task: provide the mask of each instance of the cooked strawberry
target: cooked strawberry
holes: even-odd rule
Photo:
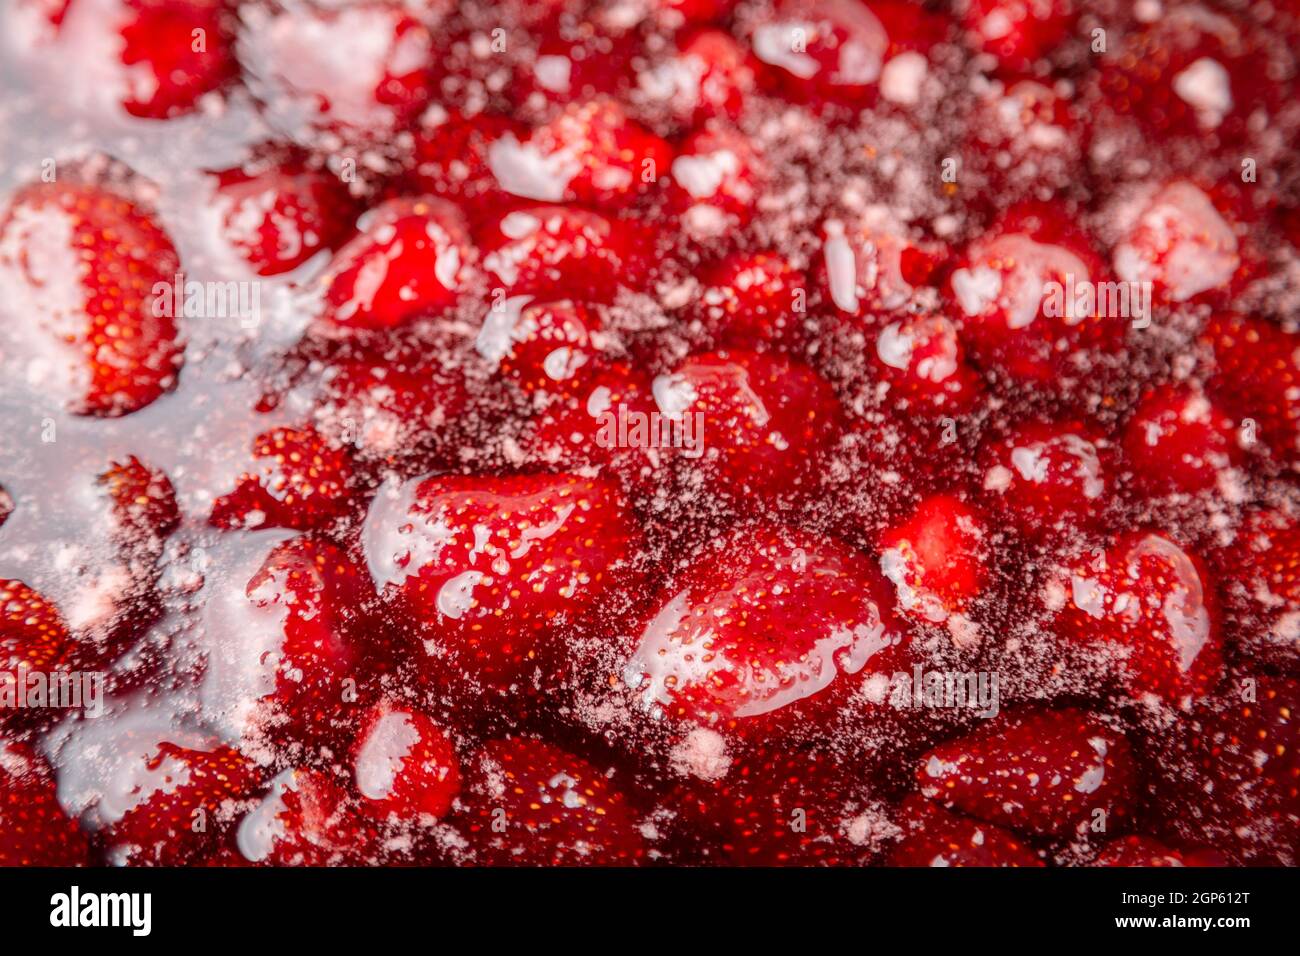
[[[595,865],[633,865],[642,859],[645,851],[637,824],[623,794],[610,781],[608,776],[584,759],[537,740],[516,738],[489,741],[473,759],[466,785],[467,827],[471,845],[477,850],[479,861],[490,865],[550,866]]]
[[[1207,693],[1214,689],[1222,673],[1222,646],[1216,605],[1203,564],[1164,534],[1153,532],[1127,533],[1104,552],[1075,561],[1060,589],[1064,605],[1057,624],[1067,639],[1106,647],[1116,654],[1118,670],[1132,695],[1153,694],[1172,705]]]
[[[262,780],[259,770],[247,757],[226,745],[207,750],[193,750],[162,741],[145,762],[143,781],[130,793],[131,807],[107,831],[104,837],[111,852],[134,865],[184,866],[217,849],[231,834],[231,825],[255,793]]]
[[[352,494],[352,469],[346,452],[328,442],[313,428],[276,428],[259,434],[253,441],[252,456],[259,464],[236,478],[234,490],[216,499],[208,520],[215,526],[227,529],[281,527],[308,530],[324,527],[348,511]]]
[[[372,865],[380,860],[381,845],[376,823],[358,811],[352,798],[324,772],[310,769],[287,770],[275,778],[260,803],[244,816],[237,827],[236,838],[238,850],[244,859],[255,864],[282,866]]]
[[[626,501],[612,481],[563,474],[498,477],[437,476],[384,487],[372,503],[363,535],[367,562],[381,590],[398,596],[402,605],[427,632],[425,664],[457,683],[482,681],[505,689],[560,650],[551,639],[555,628],[593,606],[625,572],[642,536]]]
[[[1037,60],[1061,47],[1078,19],[1079,9],[1073,0],[971,0],[964,7],[963,23],[970,43],[975,49],[995,56],[1000,66],[1012,72],[1023,70]]]
[[[1222,697],[1206,701],[1181,728],[1185,733],[1174,753],[1165,755],[1166,774],[1157,792],[1159,822],[1175,839],[1196,845],[1208,843],[1224,854],[1232,865],[1296,865],[1300,834],[1300,749],[1297,745],[1296,713],[1300,703],[1300,686],[1293,680],[1260,677],[1250,685],[1227,686]]]
[[[174,387],[181,359],[170,296],[159,299],[159,285],[170,291],[181,266],[170,240],[149,214],[126,198],[96,186],[43,183],[26,186],[14,194],[0,222],[0,270],[13,316],[26,316],[27,332],[8,338],[14,347],[7,357],[26,359],[29,369],[44,369],[41,384],[80,415],[117,416],[140,409]]]
[[[1124,302],[1101,301],[1100,285],[1107,282],[1100,257],[1083,235],[1068,225],[1074,218],[1067,208],[1034,202],[1009,209],[989,231],[972,242],[950,278],[947,288],[966,338],[977,360],[997,368],[1018,382],[1047,385],[1060,378],[1086,375],[1090,350],[1110,350],[1117,345],[1123,336]],[[1133,301],[1128,301],[1128,311],[1136,311]]]
[[[759,524],[738,529],[694,557],[669,583],[658,600],[648,608],[635,651],[623,674],[645,710],[677,720],[760,735],[834,712],[856,692],[870,673],[892,674],[907,664],[906,633],[890,611],[887,586],[867,556],[820,536]]]
[[[932,749],[921,761],[916,775],[923,795],[978,819],[1027,834],[1064,837],[1091,832],[1112,833],[1127,826],[1136,796],[1137,769],[1126,737],[1091,715],[1075,709],[1053,711],[1031,710],[1005,714],[988,721],[967,735]]]
[[[1091,865],[1099,867],[1213,867],[1226,865],[1225,861],[1214,851],[1194,851],[1186,852],[1172,849],[1155,839],[1147,836],[1127,835],[1109,843]]]
[[[165,474],[142,463],[134,456],[128,456],[125,461],[113,463],[98,479],[98,484],[106,490],[113,503],[112,512],[119,548],[160,550],[160,542],[179,524],[180,515],[173,487]]]
[[[1213,565],[1222,569],[1220,580],[1233,616],[1232,623],[1240,649],[1246,659],[1274,663],[1293,670],[1300,662],[1300,525],[1293,516],[1278,510],[1255,511],[1246,516],[1232,543],[1214,555]]]
[[[389,330],[421,315],[429,315],[454,306],[474,280],[476,255],[459,209],[444,200],[428,197],[394,199],[368,212],[359,222],[360,232],[337,252],[323,278],[326,320],[339,327],[354,329]]]
[[[779,357],[744,351],[721,351],[688,358],[673,373],[656,377],[651,387],[658,410],[665,418],[694,428],[699,447],[693,450],[683,443],[664,452],[686,477],[686,481],[744,510],[810,489],[811,475],[824,451],[838,439],[842,423],[841,408],[829,385],[810,368]]]
[[[596,335],[601,327],[598,318],[582,304],[569,300],[547,301],[518,296],[505,299],[491,307],[478,336],[477,346],[480,354],[496,362],[500,372],[514,381],[526,392],[569,393],[585,379],[597,352]]]
[[[456,754],[445,732],[423,713],[386,699],[376,704],[361,720],[360,729],[352,748],[352,763],[357,790],[363,798],[362,808],[382,820],[394,815],[405,821],[423,816],[441,817],[449,810],[460,788],[460,774]]]
[[[1189,180],[1174,180],[1164,184],[1153,183],[1141,188],[1135,196],[1115,208],[1113,215],[1120,228],[1120,237],[1111,254],[1115,274],[1127,283],[1150,283],[1156,297],[1177,303],[1229,290],[1242,268],[1243,253],[1233,224],[1223,215],[1209,195]]]
[[[986,519],[972,507],[949,495],[934,495],[924,500],[906,520],[884,532],[879,539],[880,566],[884,574],[893,584],[897,605],[901,611],[919,620],[940,623],[948,622],[958,643],[963,642],[965,611],[987,584],[992,556]]]
[[[621,285],[638,290],[646,284],[650,271],[652,234],[648,229],[625,221],[608,219],[591,211],[566,206],[528,206],[508,213],[488,225],[478,236],[490,282],[516,294],[526,293],[557,298],[573,297],[589,301],[609,301]]]
[[[692,126],[716,117],[734,120],[739,118],[746,99],[754,90],[756,82],[753,58],[744,51],[729,34],[721,30],[706,28],[692,32],[678,40],[676,54],[655,69],[642,72],[639,77],[641,92],[652,100],[665,102],[677,120]]]
[[[1259,438],[1263,439],[1283,461],[1294,461],[1300,452],[1300,403],[1294,399],[1300,384],[1300,336],[1286,331],[1264,319],[1232,313],[1215,313],[1206,324],[1201,339],[1213,352],[1212,374],[1206,385],[1213,396],[1223,401],[1226,407],[1242,418],[1243,440],[1250,433],[1247,419],[1257,424]]]
[[[902,312],[911,304],[917,290],[928,282],[946,251],[941,245],[914,239],[905,227],[891,219],[889,214],[878,211],[855,222],[828,221],[824,224],[820,278],[835,309],[850,316],[863,318],[882,312]]]
[[[736,130],[716,124],[710,124],[686,138],[671,166],[672,187],[670,194],[674,206],[680,209],[684,228],[693,238],[706,239],[721,236],[736,225],[744,225],[752,219],[765,176],[762,160],[748,138]]]
[[[1078,422],[1030,422],[987,444],[980,455],[983,472],[982,488],[992,508],[1009,516],[1023,534],[1038,539],[1056,530],[1091,526],[1106,502],[1111,484],[1107,442],[1090,427]]]
[[[905,867],[1037,867],[1044,865],[1034,852],[1011,833],[999,827],[952,813],[913,795],[903,805],[906,836],[891,852],[887,860],[887,865]]]
[[[393,0],[364,0],[341,7],[294,5],[268,9],[247,5],[240,11],[244,22],[239,35],[238,52],[248,85],[261,101],[271,121],[299,139],[310,142],[328,131],[348,141],[381,141],[414,119],[428,103],[433,93],[434,46],[428,29]]]
[[[754,343],[794,343],[801,339],[808,290],[806,277],[785,258],[775,253],[733,253],[700,272],[700,292],[691,307],[710,339],[739,347],[752,347]]]
[[[508,198],[499,188],[489,166],[489,156],[492,145],[506,134],[518,135],[518,126],[508,118],[496,114],[482,113],[466,116],[456,112],[440,112],[432,122],[429,115],[437,111],[431,110],[423,118],[424,124],[416,132],[414,157],[409,177],[414,192],[444,197],[475,211],[476,218],[481,204],[487,201],[503,201]]]
[[[958,415],[970,410],[982,394],[982,380],[967,361],[954,324],[942,316],[916,316],[887,324],[875,335],[873,365],[880,381],[888,384],[887,399],[901,410],[920,415]]]
[[[534,130],[522,143],[510,132],[491,143],[487,160],[499,186],[508,193],[529,200],[545,202],[577,202],[610,206],[626,205],[665,175],[672,160],[672,150],[665,141],[638,126],[615,100],[603,97],[588,101],[571,103],[548,123]]]
[[[225,239],[260,276],[273,276],[293,270],[322,249],[335,248],[345,239],[356,213],[341,181],[325,170],[312,168],[296,157],[272,164],[258,164],[248,168],[235,167],[214,174],[216,185],[214,201]]]
[[[1126,426],[1123,441],[1125,455],[1140,485],[1150,490],[1192,492],[1214,488],[1227,471],[1243,460],[1236,425],[1232,418],[1196,388],[1185,386],[1164,386],[1148,391]]]
[[[57,802],[54,776],[47,764],[26,746],[0,741],[0,867],[56,866],[61,867],[84,865],[89,862],[88,840],[76,822],[67,816]]]

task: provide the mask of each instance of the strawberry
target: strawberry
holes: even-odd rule
[[[1127,688],[1135,697],[1150,693],[1174,706],[1212,691],[1222,673],[1222,642],[1219,631],[1219,616],[1207,573],[1199,559],[1186,551],[1167,536],[1157,532],[1133,532],[1120,537],[1110,548],[1073,562],[1067,581],[1058,585],[1064,604],[1056,625],[1067,639],[1110,649],[1116,653],[1118,669]]]
[[[1020,71],[1062,46],[1078,19],[1080,11],[1074,0],[971,0],[965,6],[962,22],[972,48],[995,56],[999,66],[1011,72]]]
[[[1100,257],[1086,238],[1067,224],[1073,219],[1067,208],[1034,202],[1009,209],[989,231],[971,242],[949,280],[947,290],[967,341],[978,362],[991,365],[1018,382],[1047,385],[1060,378],[1085,374],[1090,350],[1112,350],[1122,340],[1122,320],[1109,299],[1103,306],[1100,294],[1080,296],[1079,291],[1106,281]]]
[[[620,286],[640,289],[648,282],[652,234],[644,227],[621,220],[611,220],[589,210],[545,205],[524,207],[508,213],[488,224],[477,236],[489,282],[515,294],[527,293],[557,298],[574,297],[586,301],[610,301]]]
[[[1172,839],[1187,843],[1213,845],[1233,865],[1296,865],[1300,840],[1300,763],[1298,759],[1296,715],[1300,700],[1300,686],[1293,680],[1262,677],[1227,689],[1222,697],[1205,701],[1184,725],[1174,748],[1161,762],[1165,772],[1157,787],[1156,816]]]
[[[1225,861],[1214,851],[1202,850],[1189,852],[1171,849],[1156,839],[1147,836],[1129,835],[1110,842],[1090,865],[1100,867],[1157,867],[1161,868],[1194,866],[1213,867],[1226,865]]]
[[[170,289],[181,266],[170,239],[143,209],[118,194],[96,186],[44,183],[27,186],[15,193],[0,221],[0,271],[13,312],[31,317],[28,331],[11,339],[5,358],[27,360],[29,369],[43,368],[43,382],[77,414],[119,416],[146,406],[174,386],[182,356],[168,299],[158,299],[160,285]]]
[[[694,424],[703,452],[678,447],[667,450],[688,483],[738,507],[749,508],[807,490],[821,454],[838,439],[842,423],[841,407],[828,384],[810,368],[779,357],[744,351],[721,351],[687,358],[673,373],[656,377],[651,388],[659,412],[669,420]]]
[[[124,461],[111,463],[109,468],[98,477],[97,482],[111,498],[116,542],[120,548],[157,552],[161,550],[161,542],[180,522],[180,515],[173,487],[165,474],[142,463],[134,456],[128,456]]]
[[[0,485],[0,527],[2,527],[14,509],[13,497]]]
[[[495,114],[482,113],[466,116],[456,112],[439,112],[430,109],[423,118],[423,124],[416,132],[413,163],[408,176],[412,192],[443,197],[461,204],[464,208],[478,210],[485,201],[502,202],[509,198],[499,188],[489,166],[489,155],[493,144],[507,133],[518,136],[519,128],[510,118]]]
[[[985,178],[989,197],[996,197],[999,209],[1011,203],[1069,192],[1084,176],[1081,136],[1073,102],[1058,89],[1032,79],[1010,82],[993,81],[982,91],[967,133],[962,168]]]
[[[84,865],[89,862],[88,840],[76,822],[67,816],[57,802],[55,778],[48,765],[27,746],[0,741],[0,867],[54,866],[61,867]]]
[[[736,224],[744,225],[752,219],[765,176],[762,160],[746,136],[725,126],[710,124],[688,136],[671,165],[672,187],[669,194],[675,207],[681,210],[684,228],[693,238],[704,239],[720,236]]]
[[[529,27],[528,35],[537,37],[535,57],[521,58],[515,69],[515,82],[509,92],[515,102],[525,106],[541,103],[552,103],[562,107],[598,97],[612,103],[624,101],[635,75],[634,65],[643,52],[641,41],[630,20],[613,15],[604,18],[598,9],[579,10],[577,16],[582,18],[577,29],[567,25],[574,14],[571,9],[559,11]]]
[[[334,248],[344,240],[355,215],[350,198],[341,182],[328,172],[307,166],[300,158],[290,158],[276,163],[231,168],[215,173],[214,205],[219,214],[223,236],[259,276],[273,276],[292,271],[322,249]]]
[[[965,359],[965,353],[954,324],[942,316],[916,316],[886,324],[875,337],[872,364],[878,380],[888,386],[886,397],[900,410],[920,415],[951,416],[970,411],[982,393],[982,380]]]
[[[1141,487],[1157,492],[1193,492],[1214,488],[1226,471],[1242,461],[1235,421],[1196,388],[1184,386],[1164,386],[1148,391],[1125,427],[1122,447]]]
[[[374,143],[409,125],[430,101],[433,91],[434,46],[428,28],[406,12],[403,4],[389,0],[363,0],[340,7],[296,5],[268,9],[246,5],[241,11],[243,25],[238,38],[238,53],[248,86],[261,102],[270,121],[302,142],[329,141],[323,134],[331,134],[350,143]]]
[[[714,117],[737,121],[748,98],[756,87],[755,62],[726,31],[703,27],[678,39],[676,53],[663,64],[639,74],[640,91],[653,101],[666,103],[673,115],[684,124],[694,127]]]
[[[468,836],[480,862],[490,865],[553,866],[591,865],[633,865],[643,858],[645,849],[632,812],[623,794],[613,786],[607,776],[582,758],[531,738],[513,738],[489,741],[472,760],[465,795]]]
[[[1044,865],[1034,852],[1011,833],[999,827],[948,812],[934,804],[913,795],[904,802],[903,813],[906,834],[889,854],[886,865],[904,867],[1038,867]]]
[[[778,253],[733,253],[707,267],[699,274],[700,290],[691,308],[711,340],[744,348],[756,342],[775,344],[798,342],[802,337],[802,324],[806,313],[807,281],[803,273]]]
[[[962,626],[969,603],[982,592],[989,578],[991,555],[986,519],[972,507],[949,495],[934,495],[924,499],[907,519],[884,532],[879,538],[880,568],[893,585],[898,609],[917,620],[948,624],[959,644],[964,639]]]
[[[764,736],[819,715],[833,714],[875,671],[890,675],[907,663],[906,633],[889,609],[887,586],[866,556],[819,536],[766,525],[750,525],[726,535],[690,560],[646,613],[636,649],[624,671],[625,680],[648,712],[693,724]]]
[[[1300,385],[1300,336],[1286,331],[1263,319],[1232,313],[1214,313],[1204,327],[1200,341],[1212,351],[1213,362],[1206,389],[1242,420],[1242,441],[1261,437],[1283,461],[1293,462],[1300,453],[1300,404],[1294,400]]]
[[[49,671],[69,667],[76,656],[76,643],[69,634],[63,619],[57,608],[36,591],[20,581],[0,578],[0,677],[12,690],[17,680],[17,669],[21,664],[34,671]],[[8,712],[0,708],[0,718]]]
[[[890,44],[890,34],[869,6],[854,0],[786,0],[778,4],[770,19],[756,24],[749,39],[754,53],[766,67],[769,78],[789,96],[815,104],[826,102],[862,103],[873,99]]]
[[[1035,421],[1018,426],[1007,434],[989,440],[981,451],[982,489],[991,509],[1005,513],[1028,538],[1042,538],[1053,532],[1093,525],[1109,495],[1111,487],[1109,446],[1105,439],[1083,423]]]
[[[1092,831],[1109,833],[1124,827],[1131,815],[1136,794],[1136,765],[1127,739],[1091,715],[1071,708],[1057,711],[1019,711],[998,716],[966,735],[930,750],[920,761],[917,777],[922,795],[978,819],[1031,835],[1067,837]]]
[[[260,802],[240,821],[236,833],[237,847],[243,858],[254,864],[281,866],[372,865],[382,859],[378,825],[356,808],[355,802],[328,774],[312,769],[291,769],[277,776]]]
[[[363,351],[329,364],[317,410],[317,430],[332,445],[349,447],[357,458],[387,460],[421,456],[424,451],[445,447],[452,427],[467,406],[468,398],[464,374],[435,352],[389,349],[382,351]]]
[[[467,680],[505,689],[560,650],[554,642],[555,628],[593,606],[628,570],[628,562],[640,546],[641,533],[621,492],[608,480],[561,474],[497,477],[438,476],[385,486],[372,504],[363,534],[366,560],[382,592],[396,599],[427,633],[425,664],[459,684]]]
[[[654,185],[672,161],[672,151],[666,142],[635,124],[615,100],[603,97],[588,101],[570,103],[552,121],[536,129],[522,142],[510,133],[505,133],[488,147],[488,164],[499,186],[507,193],[529,200],[547,202],[573,202],[609,206],[623,206]]]
[[[136,116],[159,119],[193,110],[202,96],[234,80],[239,73],[225,0],[123,0],[127,18],[119,30],[124,43],[120,57],[126,69],[128,94],[123,101],[124,109]]]
[[[1255,511],[1245,517],[1233,543],[1214,554],[1213,565],[1224,569],[1221,579],[1232,616],[1233,628],[1246,659],[1279,663],[1283,667],[1293,669],[1300,663],[1300,527],[1293,516],[1280,510]]]
[[[930,281],[936,268],[947,253],[941,245],[914,239],[902,225],[878,208],[860,220],[846,224],[838,220],[829,220],[823,226],[822,260],[820,264],[819,278],[831,302],[838,311],[852,317],[863,318],[881,312],[901,312],[911,305],[918,290]]]
[[[596,340],[600,327],[599,319],[582,304],[570,300],[538,301],[528,295],[501,300],[500,308],[494,305],[485,318],[476,343],[480,354],[497,362],[498,371],[517,383],[525,392],[567,393],[584,381],[597,352]]]
[[[1112,215],[1119,227],[1119,240],[1113,248],[1112,260],[1116,276],[1127,282],[1148,282],[1157,298],[1178,303],[1229,290],[1242,269],[1243,255],[1234,224],[1228,220],[1208,195],[1190,180],[1175,180],[1165,183],[1150,183],[1141,188],[1132,198],[1114,208]]]
[[[441,817],[449,810],[460,788],[460,776],[456,754],[445,732],[424,714],[386,699],[376,704],[361,718],[360,729],[352,748],[352,763],[357,790],[363,798],[362,809],[382,820],[394,815],[402,819],[412,819],[420,816]]]
[[[360,232],[337,252],[321,281],[324,286],[325,318],[335,326],[351,329],[388,330],[417,317],[453,307],[475,278],[475,253],[459,209],[444,200],[428,197],[394,199],[368,212],[358,223]]]
[[[216,849],[229,836],[231,823],[255,793],[261,781],[259,771],[249,759],[226,745],[207,750],[193,750],[164,741],[145,760],[145,778],[130,794],[131,807],[108,830],[104,838],[114,854],[134,865],[183,866]]]
[[[352,469],[346,452],[328,443],[311,427],[299,428],[274,428],[258,435],[253,441],[252,456],[261,466],[244,472],[236,480],[234,490],[216,499],[209,515],[210,524],[226,529],[280,527],[308,530],[324,527],[347,512],[351,499]]]

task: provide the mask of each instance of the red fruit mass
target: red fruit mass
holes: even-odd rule
[[[447,812],[460,789],[460,776],[456,754],[445,732],[424,714],[387,701],[381,701],[362,718],[361,727],[352,749],[355,781],[366,811],[383,820],[393,813],[404,819],[422,815],[438,818]]]
[[[345,512],[349,504],[351,469],[346,453],[329,445],[317,432],[309,428],[275,428],[258,436],[253,446],[253,457],[263,463],[257,471],[243,473],[237,480],[235,490],[214,502],[210,518],[211,523],[222,528],[286,527],[307,530],[322,527]]]
[[[75,821],[68,818],[57,802],[54,776],[47,764],[25,747],[0,741],[0,867],[45,866],[67,867],[84,865],[89,862],[88,840]]]

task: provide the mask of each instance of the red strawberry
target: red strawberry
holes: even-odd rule
[[[136,116],[162,118],[194,109],[200,97],[234,79],[238,70],[225,0],[124,0],[128,18],[119,30],[124,42],[120,59],[127,68],[127,95],[123,102],[124,109]]]
[[[71,637],[57,608],[36,591],[20,581],[0,578],[0,680],[5,686],[6,692],[12,694],[17,685],[19,665],[34,671],[47,672],[66,668],[74,662],[77,644]],[[0,708],[0,722],[11,712],[8,708]]]
[[[1073,29],[1079,15],[1079,9],[1073,0],[969,0],[964,9],[963,25],[974,49],[994,55],[1001,67],[1013,72],[1023,70],[1034,62],[1058,49]]]
[[[770,20],[757,24],[749,38],[756,57],[767,65],[769,74],[789,94],[812,103],[869,101],[874,95],[890,44],[890,35],[870,7],[855,0],[785,0],[776,7]]]
[[[690,136],[682,145],[671,165],[672,186],[671,195],[674,205],[680,209],[684,228],[693,238],[706,239],[721,236],[737,224],[744,225],[752,219],[765,176],[762,161],[755,148],[744,134],[724,126],[710,124]]]
[[[916,775],[923,795],[975,818],[1029,834],[1064,837],[1091,832],[1110,833],[1125,827],[1132,812],[1136,793],[1137,768],[1127,739],[1091,715],[1074,709],[1054,711],[1022,711],[993,718],[965,736],[936,747],[922,759]]]
[[[918,620],[947,624],[958,645],[978,639],[964,613],[971,601],[981,593],[989,578],[991,551],[986,519],[972,507],[949,495],[934,495],[924,500],[906,520],[884,532],[879,539],[880,565],[884,575],[893,583],[898,609]]]
[[[988,193],[1002,209],[1012,201],[1046,197],[1073,189],[1084,175],[1082,138],[1071,103],[1058,89],[1032,79],[1006,83],[993,81],[983,90],[968,130],[963,167],[986,178]]]
[[[592,607],[627,570],[627,563],[638,548],[641,534],[622,495],[611,481],[564,474],[499,477],[434,476],[382,488],[371,507],[363,535],[367,562],[381,590],[398,594],[406,610],[427,630],[427,664],[461,682],[468,678],[505,689],[559,650],[551,637],[556,627]]]
[[[691,33],[678,41],[677,52],[663,64],[639,74],[640,90],[651,100],[664,102],[681,122],[693,126],[716,117],[734,121],[739,118],[747,98],[754,90],[756,83],[753,58],[744,51],[729,34],[721,30],[706,28]]]
[[[710,494],[743,507],[753,507],[767,501],[807,490],[821,454],[838,439],[843,420],[839,403],[828,384],[810,368],[779,357],[750,352],[721,351],[689,358],[670,374],[657,377],[651,387],[658,410],[666,418],[693,426],[701,450],[695,451],[684,445],[668,450],[689,483],[703,487]]]
[[[360,232],[338,251],[322,280],[325,287],[325,318],[333,324],[344,328],[380,330],[393,328],[419,316],[453,307],[475,278],[475,254],[460,211],[447,201],[429,197],[395,199],[368,212],[359,222]]]
[[[404,820],[422,816],[441,817],[449,810],[460,788],[460,775],[456,754],[445,732],[424,714],[386,699],[376,704],[361,720],[360,729],[352,749],[352,761],[357,790],[363,798],[363,809],[382,820],[394,815]]]
[[[625,680],[648,711],[691,723],[762,735],[834,711],[859,691],[868,674],[906,669],[906,633],[890,611],[887,586],[866,556],[824,538],[789,529],[760,525],[741,528],[694,557],[648,610],[636,650],[625,670]]]
[[[1248,660],[1276,662],[1293,670],[1300,661],[1300,526],[1294,517],[1282,511],[1256,511],[1244,519],[1234,541],[1215,555],[1213,565],[1223,569],[1221,577],[1230,606],[1236,613],[1233,629]]]
[[[166,475],[141,463],[135,456],[130,456],[123,462],[114,462],[97,480],[111,498],[116,541],[120,548],[131,549],[161,550],[161,541],[180,523],[180,515],[173,487]]]
[[[297,138],[311,141],[327,131],[350,141],[382,140],[409,123],[426,107],[433,93],[434,46],[428,29],[392,0],[364,0],[339,8],[297,5],[270,10],[247,5],[240,11],[245,24],[239,35],[238,52],[249,86],[260,99],[271,121]]]
[[[1142,487],[1159,492],[1194,492],[1214,488],[1229,469],[1242,461],[1235,421],[1197,389],[1185,386],[1164,386],[1148,391],[1125,428],[1123,445],[1126,457]]]
[[[642,41],[633,27],[634,21],[616,15],[603,16],[604,11],[598,7],[587,6],[575,12],[570,4],[568,9],[556,10],[549,16],[538,16],[536,24],[528,27],[528,35],[537,37],[535,56],[520,58],[515,70],[515,82],[508,92],[515,102],[525,106],[549,103],[565,106],[594,97],[605,97],[622,102],[628,92],[635,74],[634,65],[643,54]],[[575,17],[580,18],[580,26],[573,28],[568,22]]]
[[[220,216],[223,236],[246,262],[261,276],[279,275],[294,269],[324,248],[334,248],[343,241],[355,215],[346,190],[337,178],[325,171],[308,167],[299,159],[289,159],[276,164],[224,170],[215,174],[216,186],[214,205]]]
[[[526,293],[558,298],[573,297],[588,301],[609,301],[620,286],[640,289],[648,282],[652,235],[643,227],[623,221],[609,219],[588,210],[558,206],[529,206],[508,213],[487,226],[478,237],[489,282],[515,294]]]
[[[493,142],[488,151],[488,163],[500,187],[507,193],[530,200],[548,202],[576,202],[612,206],[625,205],[652,186],[666,173],[673,156],[668,144],[631,121],[616,100],[602,98],[570,104],[550,122],[533,131],[522,143],[509,132]]]
[[[1231,289],[1244,261],[1234,225],[1224,216],[1210,196],[1189,180],[1174,180],[1164,184],[1151,183],[1139,190],[1135,196],[1113,208],[1112,217],[1118,226],[1120,237],[1111,254],[1115,275],[1127,282],[1150,282],[1156,297],[1178,303]]]
[[[485,745],[472,762],[466,788],[471,845],[477,849],[480,862],[492,865],[551,866],[593,865],[633,865],[642,859],[645,851],[635,818],[624,797],[596,767],[579,757],[531,738],[493,740]]]
[[[733,253],[702,271],[699,277],[701,288],[692,308],[710,338],[745,348],[756,343],[796,343],[802,336],[802,326],[806,312],[807,282],[803,273],[777,253]]]
[[[324,527],[347,511],[350,503],[352,469],[346,452],[328,443],[312,428],[275,428],[256,436],[251,453],[261,466],[243,473],[236,481],[234,490],[214,501],[209,519],[212,524],[225,529],[283,527],[305,530]]]
[[[915,241],[901,224],[893,221],[888,214],[876,212],[848,225],[835,219],[825,223],[820,277],[832,304],[841,312],[854,317],[862,318],[882,312],[903,312],[912,302],[917,290],[931,280],[933,272],[947,251],[935,244]]]
[[[982,451],[983,489],[992,509],[1008,515],[1026,537],[1041,538],[1053,531],[1091,525],[1106,502],[1111,483],[1107,442],[1090,427],[1074,422],[1032,422],[1019,426],[1005,436],[989,442]]]
[[[317,414],[317,429],[330,443],[352,448],[358,458],[388,460],[407,457],[445,446],[453,424],[459,419],[468,402],[465,378],[461,370],[438,355],[425,352],[391,350],[380,353],[366,352],[331,364],[326,372],[324,388]]]
[[[970,410],[982,394],[982,380],[967,361],[954,324],[942,316],[916,316],[886,324],[875,336],[872,362],[878,381],[888,385],[886,397],[896,408],[919,415],[958,415]]]
[[[1109,300],[1103,308],[1099,293],[1089,301],[1078,292],[1106,281],[1100,258],[1085,237],[1067,225],[1073,220],[1067,208],[1035,203],[1009,209],[989,232],[971,242],[946,288],[976,360],[998,368],[1016,381],[1046,385],[1064,376],[1077,377],[1087,372],[1088,349],[1114,349],[1123,337],[1122,319]]]
[[[489,166],[489,156],[492,145],[506,134],[517,135],[518,127],[510,118],[484,112],[469,116],[430,109],[422,119],[424,124],[416,132],[414,159],[409,177],[413,192],[444,197],[477,211],[485,201],[501,202],[508,198],[499,188]]]
[[[110,847],[133,865],[183,866],[214,850],[229,836],[231,824],[255,793],[260,783],[260,772],[250,760],[231,747],[221,746],[205,751],[189,749],[164,741],[146,759],[143,779],[130,794],[131,807],[108,829],[105,838]]]
[[[1242,441],[1261,438],[1286,462],[1293,462],[1300,454],[1300,403],[1294,399],[1300,388],[1300,336],[1287,332],[1266,320],[1234,313],[1215,313],[1206,324],[1201,339],[1213,352],[1212,374],[1207,383],[1210,392],[1242,419]]]
[[[996,826],[947,812],[936,805],[912,795],[903,805],[906,834],[902,840],[889,854],[887,865],[902,867],[1039,867],[1045,864],[1013,834]]]
[[[1109,843],[1091,865],[1101,867],[1214,867],[1227,864],[1215,851],[1194,851],[1188,852],[1171,849],[1154,838],[1136,835],[1127,835]]]
[[[1071,640],[1108,647],[1119,655],[1118,669],[1129,691],[1136,696],[1152,693],[1172,705],[1209,692],[1215,687],[1222,673],[1222,648],[1217,611],[1206,571],[1200,561],[1162,533],[1138,532],[1125,535],[1103,553],[1075,561],[1059,593],[1064,606],[1057,623],[1062,634]]]
[[[69,819],[57,802],[55,781],[49,766],[26,746],[0,741],[0,867],[56,866],[64,867],[88,864],[88,839],[74,820]]]
[[[147,213],[127,199],[99,187],[45,183],[23,187],[13,197],[0,222],[0,269],[13,315],[27,315],[26,332],[10,336],[4,358],[26,362],[27,377],[40,373],[38,384],[51,389],[76,413],[115,417],[144,407],[174,386],[181,357],[172,311],[154,289],[162,283],[169,291],[181,266],[170,240]]]
[[[1193,844],[1208,843],[1221,851],[1232,865],[1296,865],[1300,834],[1300,765],[1296,716],[1300,701],[1300,685],[1290,680],[1261,677],[1251,685],[1230,687],[1220,700],[1207,701],[1184,726],[1185,736],[1174,753],[1165,755],[1163,765],[1174,770],[1157,790],[1159,819],[1174,839]]]
[[[598,318],[581,304],[570,300],[538,301],[528,295],[501,300],[490,309],[478,338],[478,351],[489,359],[496,361],[500,372],[517,383],[526,392],[567,393],[586,379],[598,349],[595,339],[601,327]]]
[[[353,799],[325,773],[310,769],[287,770],[274,779],[260,803],[240,821],[236,834],[237,848],[244,859],[255,864],[282,866],[372,865],[382,861],[380,840],[376,823],[358,812]]]

